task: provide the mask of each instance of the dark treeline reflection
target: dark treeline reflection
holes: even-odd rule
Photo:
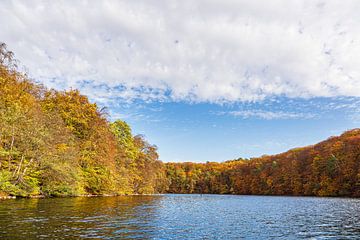
[[[158,206],[161,196],[126,196],[122,197],[66,198],[44,199],[31,199],[9,200],[3,202],[0,206],[0,234],[1,238],[15,239],[19,237],[29,239],[46,238],[55,239],[72,237],[76,236],[78,237],[91,238],[115,236],[120,238],[147,237],[151,237],[152,228],[150,223],[154,217],[155,211]]]

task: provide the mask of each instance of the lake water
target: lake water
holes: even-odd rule
[[[360,239],[360,199],[297,197],[245,196],[219,195],[161,195],[157,196],[133,196],[111,197],[75,198],[29,199],[0,200],[0,239],[57,239],[80,238],[120,239],[242,239],[296,239],[300,238],[311,239]]]

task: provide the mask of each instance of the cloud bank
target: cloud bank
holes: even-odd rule
[[[17,1],[0,1],[0,41],[4,41],[26,67],[34,78],[53,88],[79,87],[83,92],[100,101],[107,101],[114,98],[128,100],[140,99],[145,101],[158,100],[207,102],[227,102],[256,101],[275,96],[294,98],[350,96],[360,97],[360,1],[355,0],[337,1],[295,1],[277,0],[265,2],[258,0],[250,1],[216,0],[182,1],[149,0],[139,1]]]

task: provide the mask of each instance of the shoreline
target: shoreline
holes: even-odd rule
[[[9,196],[11,195],[5,196],[0,196],[0,200],[15,199],[34,199],[53,198],[66,198],[85,197],[108,197],[127,196],[152,196],[163,195],[165,194],[157,193],[159,194],[153,193],[155,194],[101,194],[97,195],[91,194],[71,195],[57,196],[47,196],[43,195],[25,196]]]
[[[131,196],[160,196],[168,194],[181,195],[219,195],[240,196],[259,196],[280,197],[306,197],[327,198],[347,198],[360,199],[360,197],[352,196],[327,196],[305,195],[271,195],[249,194],[227,194],[201,193],[156,193],[152,194],[101,194],[97,195],[91,194],[71,195],[57,196],[47,196],[43,195],[25,196],[26,197],[20,196],[0,196],[0,201],[2,200],[17,199],[34,199],[55,198],[71,198],[84,197],[88,198],[101,197],[110,197]]]

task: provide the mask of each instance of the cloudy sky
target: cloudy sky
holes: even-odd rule
[[[360,127],[360,0],[295,1],[275,0],[271,1],[209,0],[83,1],[15,1],[2,0],[0,4],[0,41],[5,42],[33,78],[49,87],[59,89],[78,88],[101,106],[108,106],[112,120],[120,118],[130,123],[135,133],[142,133],[153,143],[158,145],[161,158],[165,161],[220,161],[240,157],[249,157],[280,152],[293,147],[311,144],[348,129]]]

